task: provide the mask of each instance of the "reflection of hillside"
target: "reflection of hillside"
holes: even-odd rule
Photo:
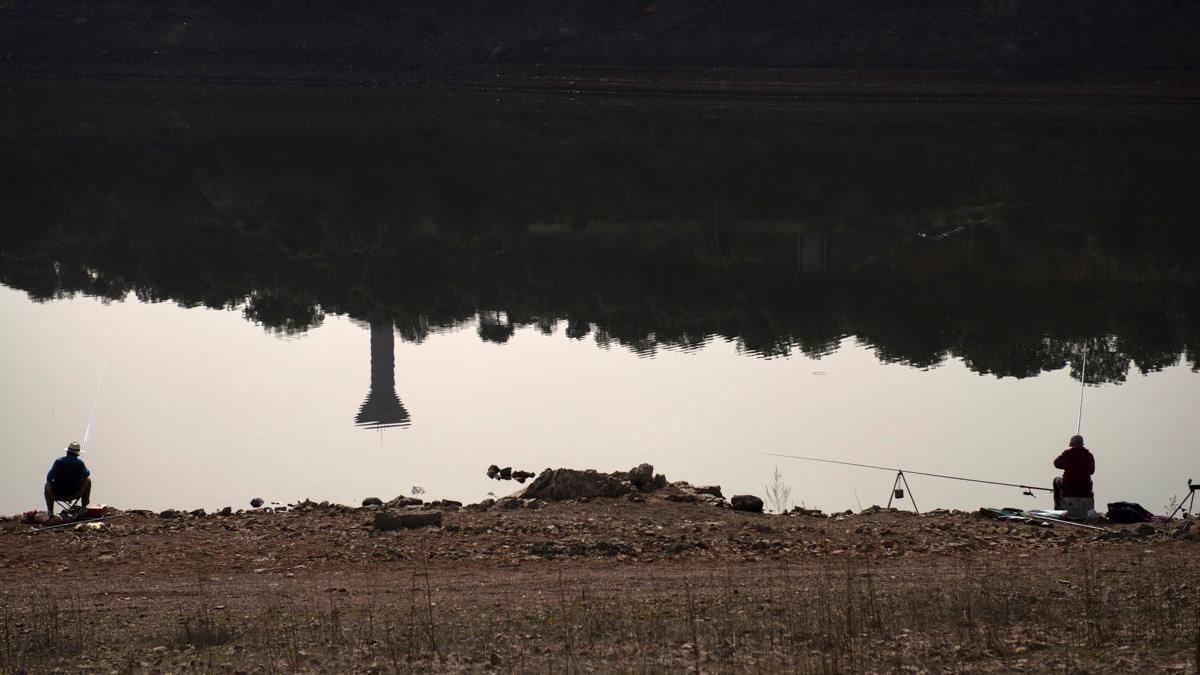
[[[530,0],[480,3],[474,0],[386,3],[357,0],[305,0],[301,2],[226,0],[124,0],[120,2],[40,0],[33,2],[0,2],[0,43],[5,47],[0,72],[52,74],[63,79],[131,77],[160,80],[327,82],[496,81],[497,71],[518,64],[783,68],[788,69],[887,69],[886,75],[913,69],[984,73],[1003,84],[1017,74],[1032,72],[1166,70],[1195,71],[1200,60],[1195,48],[1200,12],[1192,2],[993,0],[987,2],[864,0],[755,0],[733,4],[720,0],[675,0],[671,2],[570,0]],[[662,85],[660,76],[635,80],[644,86]],[[748,76],[740,72],[734,83],[744,85]]]
[[[462,101],[374,100],[369,112],[347,111],[313,93],[299,116],[277,98],[234,100],[223,106],[182,93],[157,107],[137,105],[137,92],[83,109],[67,94],[32,91],[0,125],[0,205],[8,221],[0,234],[0,281],[44,300],[72,292],[241,308],[248,318],[284,332],[306,330],[330,312],[393,323],[402,339],[419,341],[432,330],[479,317],[480,338],[502,342],[523,324],[549,331],[562,319],[567,335],[649,352],[661,347],[690,348],[721,337],[759,355],[827,354],[848,334],[874,347],[881,359],[926,367],[957,356],[978,372],[1022,376],[1068,365],[1085,340],[1112,339],[1111,365],[1088,367],[1088,380],[1119,381],[1131,363],[1144,371],[1200,355],[1197,292],[1197,131],[1130,114],[1114,127],[1067,119],[938,117],[938,124],[862,119],[841,123],[800,110],[757,117],[740,110],[716,120],[683,112],[606,115]]]

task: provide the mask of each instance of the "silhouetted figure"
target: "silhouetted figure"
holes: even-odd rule
[[[410,422],[410,416],[399,399],[395,391],[394,364],[394,337],[391,323],[371,323],[371,382],[368,397],[361,406],[355,420],[356,425],[364,428],[375,429],[399,426],[407,426]]]
[[[1095,461],[1093,456],[1085,446],[1082,436],[1076,435],[1069,440],[1069,447],[1054,460],[1054,466],[1063,470],[1063,476],[1054,478],[1053,489],[1056,510],[1066,509],[1069,517],[1087,517],[1094,509],[1094,500],[1092,479],[1095,469]]]
[[[81,447],[79,443],[71,442],[66,450],[66,454],[55,461],[48,473],[44,490],[48,517],[53,518],[55,501],[68,501],[78,498],[81,502],[81,514],[85,512],[90,500],[91,481],[90,472],[80,457]]]

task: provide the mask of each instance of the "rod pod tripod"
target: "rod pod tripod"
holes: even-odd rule
[[[893,500],[900,500],[904,499],[906,491],[916,513],[920,513],[918,508],[912,495],[903,470],[898,470],[893,487],[891,496],[888,502],[888,508],[892,507]],[[903,488],[900,487],[903,483]]]
[[[1183,511],[1185,506],[1187,506],[1186,515],[1190,516],[1194,505],[1197,491],[1200,491],[1200,484],[1194,484],[1192,480],[1188,479],[1187,483],[1188,489],[1188,494],[1179,504],[1173,512],[1166,519],[1168,522],[1174,519],[1176,515]]]

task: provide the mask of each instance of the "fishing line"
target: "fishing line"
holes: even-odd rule
[[[1086,383],[1087,350],[1086,345],[1083,352],[1083,359],[1081,377],[1081,388],[1079,406],[1077,430],[1077,434],[1081,433],[1082,416],[1084,399],[1084,394]]]
[[[1038,490],[1052,492],[1052,488],[1040,487],[956,476],[916,471],[912,471],[896,468],[842,461],[777,453],[762,453],[771,456],[789,458],[874,469],[900,473],[979,483],[1010,487],[1015,487],[1025,490]]]
[[[85,449],[93,425],[94,415],[105,373],[107,361],[102,364],[102,370],[97,387],[87,425],[81,444],[81,453]]]

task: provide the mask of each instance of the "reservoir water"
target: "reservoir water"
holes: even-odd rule
[[[92,422],[84,457],[95,477],[93,501],[131,508],[242,508],[253,496],[283,503],[307,497],[349,503],[408,494],[473,501],[520,487],[486,478],[489,463],[532,471],[559,466],[614,471],[648,461],[670,478],[763,496],[777,467],[794,503],[832,511],[887,503],[894,476],[887,472],[786,460],[763,453],[785,453],[1042,486],[1056,474],[1049,463],[1080,425],[1097,458],[1096,502],[1130,500],[1159,512],[1200,473],[1200,287],[1199,116],[1180,108],[845,101],[735,101],[292,89],[25,85],[4,92],[0,136],[0,513],[40,508],[42,481],[51,461]],[[1011,489],[910,476],[911,495],[921,509],[1050,505]]]

